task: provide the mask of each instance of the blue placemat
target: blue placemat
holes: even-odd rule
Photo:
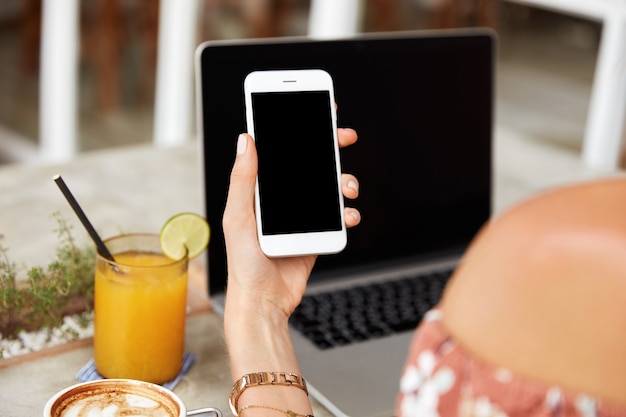
[[[195,355],[187,351],[184,355],[182,367],[178,374],[171,380],[163,384],[164,387],[172,390],[189,370],[195,362]],[[82,382],[94,381],[95,380],[104,379],[97,371],[95,365],[93,358],[92,358],[80,369],[76,376],[77,381]]]

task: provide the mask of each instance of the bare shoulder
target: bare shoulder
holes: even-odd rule
[[[549,191],[526,201],[490,221],[476,238],[447,288],[441,303],[445,325],[453,336],[470,351],[493,364],[506,367],[517,373],[578,391],[583,391],[626,405],[626,310],[626,177],[619,177],[588,182]]]

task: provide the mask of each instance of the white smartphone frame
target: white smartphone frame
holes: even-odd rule
[[[258,175],[255,190],[255,206],[258,238],[261,249],[266,255],[272,257],[295,256],[315,254],[328,254],[337,253],[344,249],[347,243],[347,236],[344,218],[344,203],[341,188],[341,168],[337,134],[337,123],[334,91],[332,78],[326,71],[317,69],[303,69],[299,70],[274,70],[254,71],[247,75],[244,81],[244,88],[247,128],[249,134],[255,139],[255,127],[254,112],[252,104],[252,95],[256,93],[299,92],[324,91],[328,93],[328,107],[331,117],[333,146],[336,176],[338,215],[340,219],[339,229],[326,231],[300,231],[276,234],[263,234],[263,215],[265,207],[261,207],[261,200],[259,192],[259,179]],[[292,209],[297,212],[298,206]],[[301,128],[306,130],[306,125]],[[298,135],[297,130],[294,135]],[[284,192],[289,193],[289,189]]]

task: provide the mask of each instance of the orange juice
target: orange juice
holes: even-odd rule
[[[140,249],[131,249],[117,253],[110,239],[106,244],[114,255],[114,263],[98,256],[95,275],[94,358],[97,370],[103,377],[136,379],[156,383],[163,383],[173,378],[181,368],[184,351],[184,339],[187,285],[187,257],[180,261],[174,261],[159,253]],[[129,235],[134,237],[133,245],[137,245],[136,236],[158,238],[151,235]]]

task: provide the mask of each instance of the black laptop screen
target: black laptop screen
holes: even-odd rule
[[[374,268],[378,265],[418,257],[425,257],[453,249],[462,250],[489,217],[491,204],[491,167],[494,60],[494,38],[490,32],[420,32],[329,41],[283,40],[248,42],[219,42],[204,44],[198,49],[198,74],[202,132],[206,215],[213,231],[208,252],[209,292],[223,292],[226,279],[226,256],[221,223],[238,134],[246,131],[242,80],[252,70],[318,68],[328,71],[334,79],[339,127],[354,127],[359,135],[358,143],[340,152],[343,171],[356,175],[360,183],[360,198],[345,203],[361,209],[362,224],[349,231],[347,248],[341,253],[318,258],[312,279],[352,268]]]

